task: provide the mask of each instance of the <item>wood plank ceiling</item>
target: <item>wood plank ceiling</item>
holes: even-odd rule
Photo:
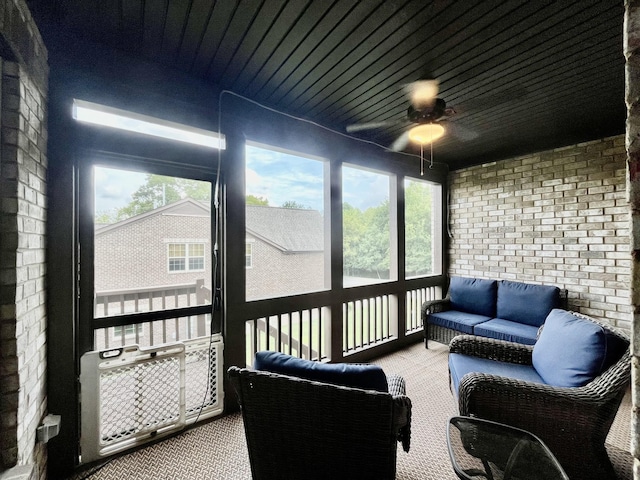
[[[624,9],[622,1],[604,0],[361,0],[29,0],[29,5],[36,12],[53,3],[58,24],[83,36],[184,71],[276,109],[311,120],[341,131],[354,122],[398,121],[394,125],[353,134],[388,146],[405,130],[408,101],[403,86],[418,79],[435,78],[440,82],[440,97],[457,111],[445,124],[450,132],[434,145],[436,160],[449,163],[451,169],[623,133],[625,118],[622,34]]]

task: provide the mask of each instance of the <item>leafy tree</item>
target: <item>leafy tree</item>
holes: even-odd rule
[[[390,267],[390,254],[389,201],[386,200],[379,205],[362,211],[346,203],[343,206],[343,257],[345,274],[349,275],[379,278],[385,277]],[[431,201],[431,189],[429,185],[419,182],[410,182],[405,190],[405,228],[406,272],[410,276],[432,273]]]
[[[97,224],[109,224],[117,222],[117,211],[112,211],[106,210],[104,211],[100,211],[96,213],[94,221]]]
[[[211,196],[211,188],[209,183],[195,180],[152,174],[147,174],[145,183],[138,188],[132,195],[132,201],[127,205],[119,209],[115,216],[118,221],[131,217],[180,200],[189,197],[194,199],[203,201],[210,200]]]
[[[286,201],[282,204],[282,208],[299,209],[311,209],[311,207],[306,206],[295,201],[291,200],[287,201]]]
[[[263,197],[258,197],[250,194],[246,196],[246,203],[247,205],[251,205],[268,206],[268,199],[267,199]]]
[[[408,276],[415,276],[432,272],[432,214],[431,210],[432,200],[431,187],[427,184],[420,182],[410,182],[405,190],[405,239],[406,261],[405,268]]]

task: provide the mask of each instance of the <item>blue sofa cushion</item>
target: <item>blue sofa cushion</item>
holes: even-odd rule
[[[533,349],[533,366],[547,384],[560,387],[579,387],[588,383],[621,357],[628,343],[616,336],[603,327],[591,321],[577,317],[569,312],[554,308],[547,318],[539,338]]]
[[[447,311],[430,314],[428,318],[428,323],[459,331],[468,334],[473,334],[474,326],[487,321],[492,317],[470,313],[462,312],[455,310],[449,310]]]
[[[537,338],[537,333],[539,328],[531,325],[516,322],[500,318],[495,318],[474,327],[474,334],[485,337],[521,343],[529,345],[535,345]]]
[[[386,375],[380,366],[369,364],[352,364],[342,363],[330,364],[302,359],[274,351],[262,351],[256,353],[254,364],[256,370],[266,371],[331,384],[382,392],[388,392],[388,385]]]
[[[455,353],[451,353],[448,358],[449,362],[449,369],[454,392],[457,398],[460,381],[466,373],[476,372],[512,378],[535,383],[545,383],[542,378],[531,365],[524,365],[493,360]]]
[[[490,317],[494,317],[496,312],[496,295],[497,281],[493,280],[458,277],[452,277],[449,288],[449,295],[451,303],[450,309],[460,311],[482,315]]]
[[[497,291],[497,306],[496,317],[530,325],[537,327],[541,326],[552,309],[558,307],[559,297],[559,288],[554,286],[535,285],[531,284],[503,280],[498,284]]]

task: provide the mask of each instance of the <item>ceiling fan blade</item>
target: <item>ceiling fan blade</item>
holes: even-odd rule
[[[439,87],[439,81],[434,79],[435,80],[421,80],[408,84],[405,88],[411,103],[414,108],[419,109],[430,106],[432,106],[438,95]]]
[[[404,150],[406,147],[409,141],[409,135],[408,131],[406,131],[398,137],[393,143],[390,147],[390,150],[398,152]]]
[[[460,140],[465,141],[470,141],[478,138],[479,134],[473,130],[463,126],[458,123],[450,122],[443,122],[446,130],[450,134]]]
[[[360,131],[365,130],[382,128],[395,125],[398,123],[395,121],[382,121],[378,122],[360,123],[347,125],[345,128],[347,132],[351,133]]]

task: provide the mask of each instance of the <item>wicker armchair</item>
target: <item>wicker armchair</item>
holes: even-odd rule
[[[630,353],[628,348],[619,360],[589,383],[581,387],[563,388],[521,381],[510,378],[470,372],[459,381],[458,400],[460,415],[475,416],[524,429],[540,437],[555,455],[571,479],[612,479],[616,478],[605,448],[605,441],[629,382],[631,366]],[[450,353],[457,353],[512,363],[531,364],[533,347],[525,345],[467,335],[463,335],[453,339],[450,345]],[[629,341],[625,335],[600,322],[596,322],[619,337]],[[573,314],[581,317],[593,320],[578,314]]]
[[[389,376],[389,393],[385,393],[333,385],[267,372],[229,367],[228,374],[238,394],[243,417],[252,475],[254,479],[379,479],[395,479],[397,442],[402,442],[405,451],[409,450],[411,403],[405,392],[404,380],[397,376]]]

